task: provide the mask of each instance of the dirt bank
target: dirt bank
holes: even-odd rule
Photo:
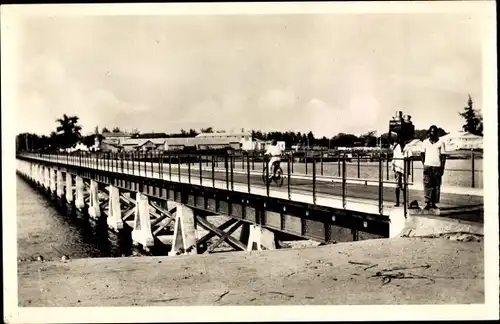
[[[399,238],[388,240],[377,240],[348,243],[301,249],[289,249],[247,253],[237,252],[193,256],[86,259],[46,262],[23,262],[18,265],[19,306],[109,306],[156,305],[292,305],[321,304],[331,305],[352,304],[425,304],[484,303],[484,262],[482,242],[459,242],[441,239]]]

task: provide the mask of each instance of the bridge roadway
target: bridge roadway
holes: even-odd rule
[[[378,182],[370,181],[365,182],[358,180],[348,179],[346,184],[345,207],[342,201],[342,183],[336,179],[317,177],[314,187],[316,195],[316,201],[313,200],[313,181],[312,176],[298,175],[291,175],[290,187],[286,175],[282,187],[278,187],[273,181],[270,186],[268,194],[262,178],[261,171],[234,169],[232,175],[230,170],[215,168],[213,174],[211,166],[202,166],[201,179],[200,183],[200,172],[198,162],[188,167],[185,163],[180,166],[180,173],[178,164],[162,164],[160,170],[160,163],[142,162],[135,161],[133,168],[131,160],[113,160],[109,161],[92,158],[84,158],[72,161],[65,158],[58,160],[59,162],[85,166],[89,168],[162,179],[174,182],[189,183],[193,185],[198,185],[274,197],[338,208],[343,208],[373,214],[379,214],[379,191]],[[477,222],[483,222],[483,196],[468,188],[457,188],[451,192],[442,192],[440,205],[443,215],[458,208],[464,212],[449,217],[459,218]],[[382,214],[387,216],[395,204],[394,181],[383,181],[383,188],[382,192],[383,206]],[[423,190],[413,189],[409,184],[408,201],[418,200],[419,205],[423,205]],[[52,156],[51,161],[57,161]],[[401,193],[401,202],[404,197]]]

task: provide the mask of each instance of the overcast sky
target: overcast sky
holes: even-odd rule
[[[295,15],[174,16],[58,17],[24,19],[19,31],[18,116],[23,118],[17,124],[18,132],[28,131],[47,134],[56,127],[55,119],[64,113],[78,115],[85,134],[93,130],[95,126],[118,127],[129,130],[136,128],[143,132],[173,132],[210,126],[227,131],[245,129],[311,131],[320,136],[332,136],[340,132],[360,134],[372,130],[387,131],[389,118],[399,109],[411,115],[417,128],[428,128],[432,123],[452,132],[461,129],[462,121],[458,113],[466,104],[468,92],[472,95],[477,108],[482,108],[482,86],[481,19],[477,16],[450,14],[368,14],[360,15],[331,14]]]

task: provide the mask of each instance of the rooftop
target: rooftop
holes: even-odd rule
[[[197,138],[210,137],[220,137],[224,136],[226,137],[245,136],[251,136],[251,134],[247,132],[240,132],[236,133],[202,133],[196,136]]]
[[[106,138],[107,137],[129,137],[132,135],[130,134],[129,134],[121,132],[104,132],[103,131],[102,136]]]

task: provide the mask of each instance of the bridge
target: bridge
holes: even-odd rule
[[[323,163],[313,159],[305,173],[295,172],[293,158],[282,156],[283,185],[267,184],[263,181],[266,160],[255,155],[166,153],[128,153],[124,154],[102,153],[35,153],[25,152],[17,154],[17,170],[24,178],[48,192],[59,202],[96,220],[105,221],[112,230],[120,230],[127,226],[132,228],[132,240],[147,249],[159,242],[172,246],[170,253],[175,254],[205,252],[208,239],[218,238],[208,253],[224,241],[236,250],[266,249],[275,248],[275,236],[290,236],[310,239],[324,243],[393,237],[399,235],[405,226],[407,217],[420,212],[407,209],[409,201],[422,199],[423,193],[417,185],[405,181],[401,207],[394,207],[396,182],[389,180],[389,159],[379,156],[372,177],[360,178],[359,163],[356,178],[347,176],[347,158],[338,158],[338,175],[324,175]],[[456,217],[473,222],[482,222],[483,203],[482,190],[477,188],[442,188],[440,209],[427,212],[436,216],[452,218]],[[228,220],[219,225],[210,221],[214,215],[228,215]],[[240,234],[237,239],[234,235],[237,230]]]

